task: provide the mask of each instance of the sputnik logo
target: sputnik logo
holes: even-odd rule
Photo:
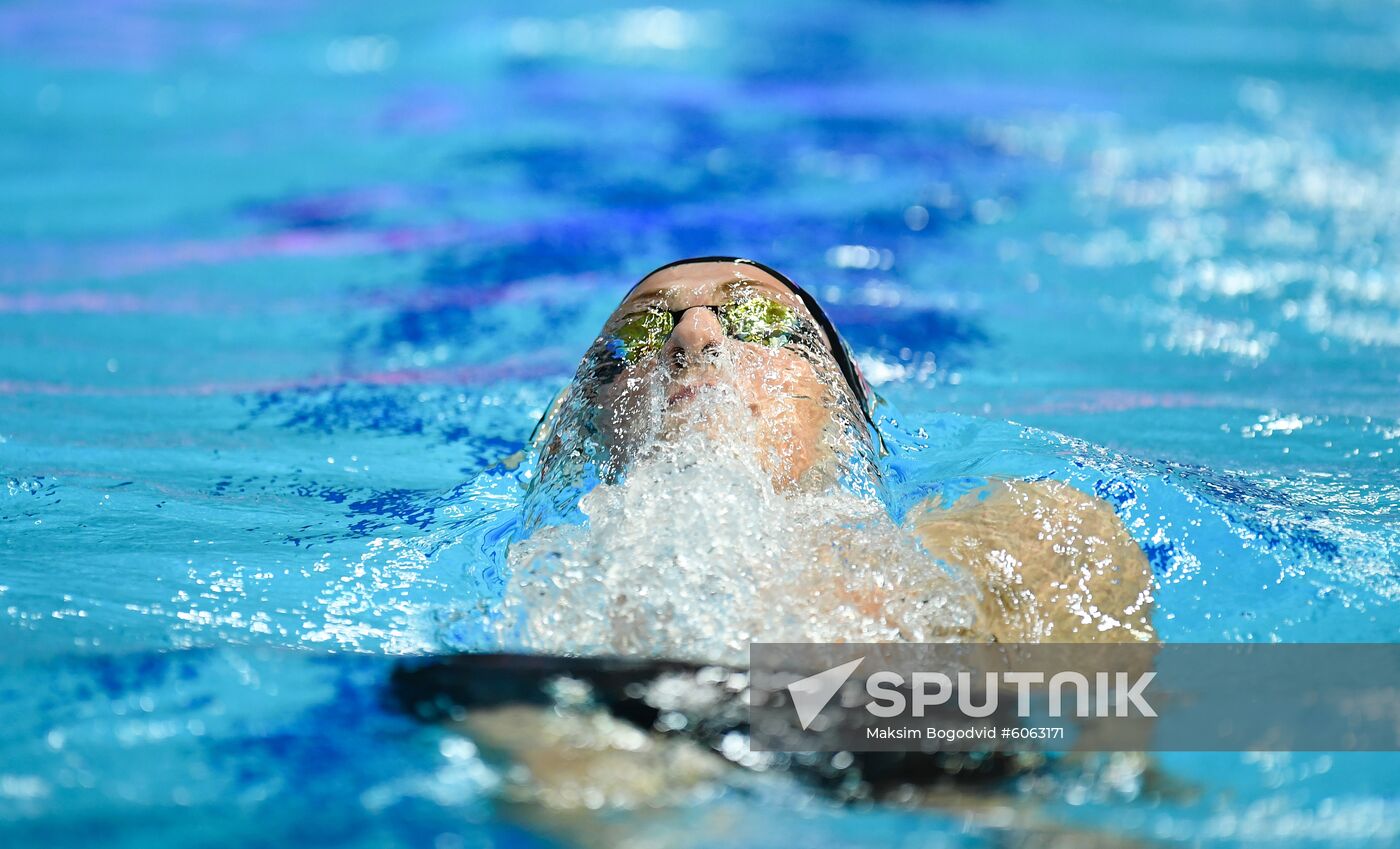
[[[810,725],[863,661],[864,656],[794,682],[787,686],[797,713],[802,730],[806,731]]]

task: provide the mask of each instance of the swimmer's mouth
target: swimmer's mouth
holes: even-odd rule
[[[702,391],[717,386],[715,382],[701,382],[682,386],[666,398],[666,406],[670,408],[689,401],[695,397]]]

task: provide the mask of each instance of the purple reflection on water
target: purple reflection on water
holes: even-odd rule
[[[0,7],[0,50],[24,54],[43,63],[63,67],[116,69],[130,71],[151,70],[177,54],[226,53],[244,44],[257,28],[286,20],[305,3],[295,0],[274,3],[257,0],[233,0],[205,6],[141,0],[104,0],[86,3],[23,1]]]

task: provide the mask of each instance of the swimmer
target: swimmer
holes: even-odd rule
[[[815,299],[779,273],[754,261],[702,257],[673,263],[650,273],[628,292],[584,357],[574,379],[545,413],[533,439],[523,533],[511,545],[502,638],[537,654],[465,656],[400,670],[395,689],[409,710],[470,736],[485,754],[509,766],[505,796],[535,828],[586,845],[611,846],[637,837],[638,820],[613,825],[594,808],[658,809],[708,796],[733,778],[735,757],[726,747],[638,723],[635,699],[606,697],[600,681],[611,680],[624,695],[675,664],[724,664],[741,671],[750,641],[839,641],[1132,642],[1153,640],[1151,571],[1145,557],[1107,504],[1059,482],[994,481],[950,503],[931,498],[896,522],[884,506],[879,458],[885,448],[873,412],[874,397],[838,333]],[[1023,833],[1095,846],[1095,836],[1038,821],[1032,811],[1010,824]],[[931,790],[978,776],[962,765],[930,760],[919,782]],[[958,809],[975,821],[990,798],[975,792],[928,802]],[[988,762],[1015,775],[1018,761]]]
[[[936,497],[913,508],[896,528],[879,503],[881,438],[873,414],[874,397],[844,343],[816,300],[780,273],[750,260],[711,257],[677,261],[648,274],[626,294],[535,435],[539,460],[531,486],[533,520],[582,507],[594,528],[551,532],[513,547],[514,593],[531,648],[564,651],[549,640],[567,637],[573,648],[735,662],[748,640],[992,640],[1002,642],[1148,641],[1154,639],[1151,566],[1109,505],[1062,482],[995,480],[949,504]],[[673,601],[691,590],[716,604],[682,611]],[[580,496],[582,479],[598,480],[597,490]],[[745,618],[732,608],[747,601],[755,610]]]

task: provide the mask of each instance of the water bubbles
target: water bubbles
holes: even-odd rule
[[[625,10],[612,14],[583,16],[572,18],[518,18],[506,30],[506,47],[511,53],[528,57],[555,55],[593,55],[614,61],[638,59],[652,54],[678,52],[702,46],[709,41],[714,22],[712,14],[686,12],[667,7],[651,7]]]
[[[571,393],[575,399],[598,398],[598,404],[567,403],[555,423],[535,487],[532,535],[517,541],[509,552],[511,575],[499,632],[533,650],[573,653],[632,653],[744,664],[749,640],[864,640],[929,639],[963,630],[970,623],[972,590],[959,577],[935,564],[891,520],[882,501],[869,438],[832,369],[786,352],[731,346],[715,351],[699,372],[627,369],[600,383],[598,365],[585,360]],[[791,375],[783,370],[795,362],[819,376],[820,399],[791,396]],[[805,443],[798,429],[770,430],[771,422],[807,421],[819,413]]]
[[[871,270],[877,269],[887,270],[894,266],[894,255],[889,249],[877,249],[868,245],[837,245],[826,251],[826,263],[832,267]],[[924,210],[923,224],[927,225],[927,211]],[[911,229],[922,229],[922,227],[915,228],[911,224]]]
[[[928,210],[924,207],[920,205],[914,205],[907,208],[904,212],[903,216],[906,226],[911,230],[916,232],[924,230],[928,225],[930,218]]]

